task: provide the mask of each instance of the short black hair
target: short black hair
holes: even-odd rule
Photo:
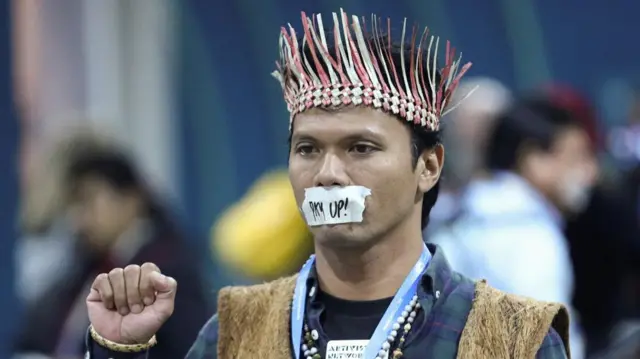
[[[441,130],[435,131],[431,131],[420,125],[415,124],[398,115],[393,115],[410,129],[411,133],[411,151],[413,159],[413,168],[415,169],[419,158],[423,152],[434,148],[442,143],[442,139]],[[410,43],[404,43],[393,41],[389,51],[389,56],[392,58],[395,71],[401,79],[402,78],[403,68],[402,60],[404,59],[404,69],[412,69],[411,59],[416,57],[418,53],[417,47],[412,54],[413,45]],[[423,230],[428,226],[430,213],[438,198],[440,187],[440,180],[438,180],[434,186],[429,191],[424,194],[422,205],[422,220],[421,225]],[[378,43],[385,44],[389,42],[389,36],[384,34],[377,37],[371,34],[366,34],[365,36],[368,43]],[[298,43],[301,47],[301,53],[310,60],[313,56],[307,42],[303,41],[299,38]],[[429,59],[426,47],[424,47],[419,51],[422,51],[422,61],[425,68],[433,65],[433,58]],[[333,56],[337,56],[335,47],[329,42],[328,47],[329,51]],[[439,84],[442,78],[439,70],[435,76],[435,83]],[[430,83],[425,71],[422,83]],[[375,58],[379,57],[378,52],[372,51],[369,55]],[[328,70],[325,63],[321,61],[320,64],[325,72]],[[309,61],[310,66],[316,66],[316,61]],[[329,41],[335,37],[331,35],[325,36]],[[380,62],[383,61],[388,63],[387,59],[376,59]],[[291,144],[291,131],[289,137],[289,147]],[[425,95],[429,97],[430,92],[426,91]],[[406,78],[410,78],[409,73]]]
[[[521,156],[527,154],[523,151],[530,149],[535,150],[549,151],[560,134],[569,128],[581,128],[580,123],[571,112],[556,104],[547,97],[540,95],[531,95],[515,102],[513,106],[497,117],[492,132],[489,137],[485,158],[485,162],[488,169],[494,171],[517,171],[521,160]]]
[[[123,151],[113,150],[97,150],[81,154],[70,160],[66,175],[67,183],[71,195],[85,179],[93,177],[105,181],[118,193],[134,193],[141,198],[144,213],[161,231],[168,238],[177,233],[177,227],[166,208],[154,194],[148,186],[131,156]]]
[[[71,160],[67,174],[67,180],[73,191],[86,177],[95,177],[104,180],[112,186],[116,191],[142,190],[143,186],[142,181],[133,162],[127,155],[113,151],[98,152],[82,154]]]

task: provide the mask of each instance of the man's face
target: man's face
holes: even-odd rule
[[[486,142],[493,118],[494,114],[489,111],[478,111],[474,108],[461,106],[463,107],[453,113],[445,133],[445,142],[450,145],[448,153],[450,161],[448,162],[449,170],[448,177],[448,185],[460,186],[465,185],[482,165],[481,161],[481,157],[485,150]]]
[[[557,201],[564,210],[571,212],[576,212],[580,211],[587,205],[591,190],[595,184],[598,174],[598,169],[596,157],[591,148],[589,139],[587,133],[580,129],[575,128],[568,130],[561,135],[554,147],[554,151],[558,161],[559,173],[558,185],[556,190],[557,196]]]
[[[134,214],[132,204],[127,195],[115,190],[113,186],[106,181],[100,178],[90,176],[82,179],[76,189],[73,203],[71,209],[71,220],[76,232],[93,247],[100,249],[108,248],[125,229],[126,225],[131,222],[131,218]]]
[[[559,134],[552,147],[550,152],[543,155],[545,168],[538,168],[536,171],[543,184],[543,190],[551,200],[562,210],[566,212],[579,212],[587,205],[591,190],[595,183],[598,175],[598,168],[596,158],[591,148],[588,136],[581,128],[569,128]]]
[[[443,153],[441,148],[420,157],[415,168],[412,161],[410,129],[395,118],[381,111],[357,107],[331,112],[315,109],[310,110],[296,116],[293,128],[289,161],[289,174],[299,208],[305,197],[305,189],[317,186],[344,186],[357,185],[369,188],[372,194],[367,199],[362,223],[314,226],[310,228],[317,242],[337,246],[355,247],[372,243],[397,227],[417,212],[419,218],[421,209],[420,202],[424,193],[434,185],[439,176]]]

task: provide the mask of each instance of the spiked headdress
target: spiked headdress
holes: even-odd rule
[[[461,56],[455,59],[455,51],[447,40],[444,68],[438,69],[436,63],[440,38],[429,35],[428,27],[423,30],[420,40],[416,42],[417,30],[414,26],[410,42],[406,41],[406,18],[403,23],[400,53],[401,59],[401,73],[397,72],[392,55],[391,30],[390,20],[387,20],[386,37],[382,36],[381,20],[376,16],[372,16],[372,37],[367,33],[364,18],[360,21],[357,16],[353,16],[351,25],[346,14],[341,8],[340,15],[333,13],[333,32],[335,51],[330,51],[322,19],[319,14],[310,19],[302,11],[302,23],[304,34],[301,47],[294,28],[289,24],[289,32],[283,26],[280,37],[280,59],[276,62],[277,70],[272,73],[281,83],[291,122],[296,114],[315,107],[337,107],[345,105],[366,105],[397,115],[431,131],[438,131],[440,118],[455,108],[456,104],[449,103],[461,78],[470,67],[470,62],[460,68]],[[410,55],[409,66],[405,62],[405,49],[408,45]],[[440,80],[435,76],[438,71]]]

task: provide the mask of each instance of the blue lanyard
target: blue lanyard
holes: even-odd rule
[[[423,250],[420,257],[394,297],[390,305],[385,312],[380,322],[374,332],[365,350],[363,359],[372,359],[376,357],[390,333],[397,319],[415,294],[423,272],[431,259],[431,255],[425,244]],[[301,359],[301,350],[302,330],[304,319],[306,302],[308,293],[307,288],[307,279],[315,261],[315,257],[313,254],[304,265],[299,273],[297,280],[292,303],[291,322],[291,331],[293,347],[296,359]]]

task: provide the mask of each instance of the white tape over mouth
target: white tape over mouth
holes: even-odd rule
[[[341,187],[335,186],[333,187],[314,187],[305,189],[305,198],[301,209],[309,226],[317,226],[329,224],[358,223],[363,221],[363,215],[365,208],[365,201],[366,197],[371,195],[371,190],[362,186],[347,186]]]

